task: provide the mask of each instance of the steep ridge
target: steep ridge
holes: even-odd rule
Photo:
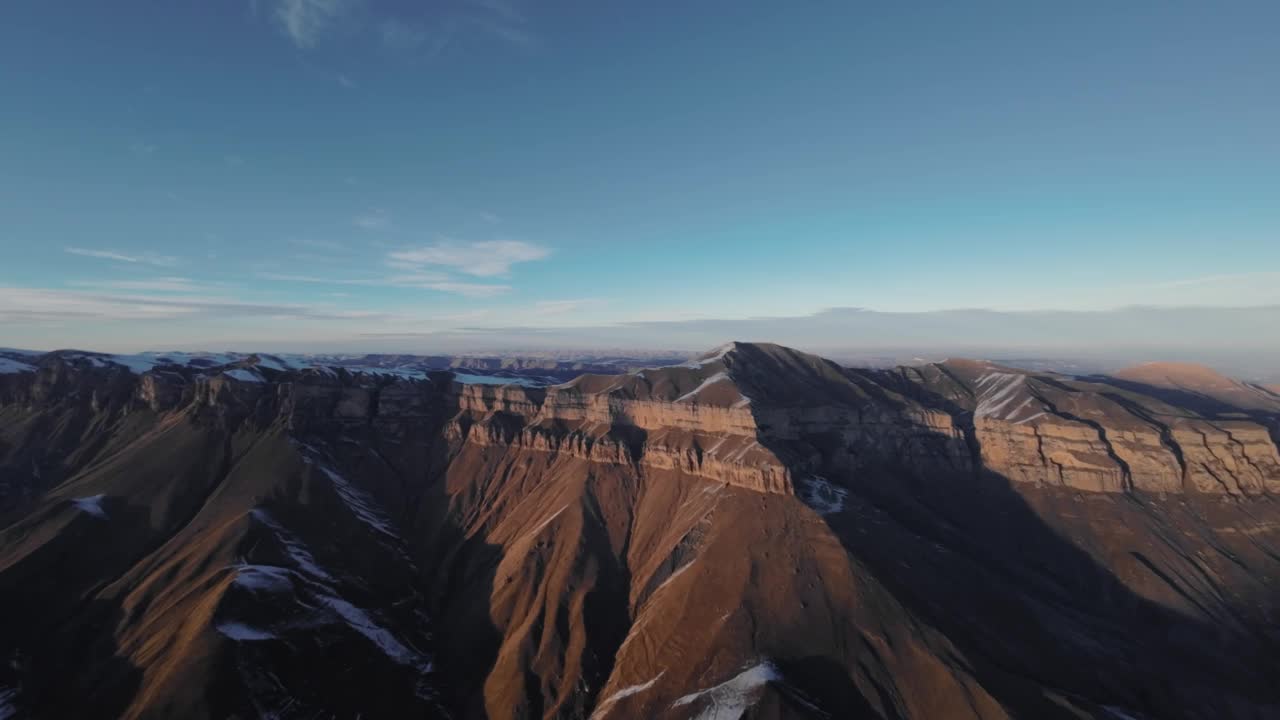
[[[81,354],[28,358],[0,375],[0,648],[0,698],[40,717],[354,717],[737,718],[1273,717],[1280,709],[1270,671],[1280,650],[1275,621],[1280,599],[1280,465],[1274,435],[1278,416],[1266,406],[1188,406],[1131,378],[1075,378],[962,360],[886,371],[849,369],[778,345],[733,343],[687,363],[617,375],[587,375],[550,387],[458,383],[448,371],[413,377],[238,359],[220,366],[160,365],[140,372]]]

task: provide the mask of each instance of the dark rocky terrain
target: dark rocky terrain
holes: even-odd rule
[[[622,374],[588,374],[552,387],[466,383],[448,369],[410,374],[296,365],[253,355],[219,363],[157,362],[131,367],[85,353],[4,356],[0,383],[0,716],[167,718],[985,718],[1280,718],[1280,394],[1196,368],[1146,366],[1108,376],[1075,377],[960,360],[883,370],[856,370],[775,345],[732,344],[697,361]]]

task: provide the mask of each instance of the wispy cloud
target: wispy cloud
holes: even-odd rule
[[[130,151],[137,155],[148,156],[154,154],[159,147],[155,144],[142,141],[135,141],[129,145]]]
[[[355,226],[366,230],[377,231],[388,229],[392,225],[390,216],[383,210],[378,209],[358,215],[352,220]]]
[[[407,53],[415,51],[423,47],[428,41],[430,34],[426,27],[415,23],[393,18],[389,18],[381,22],[378,27],[379,40],[384,47],[395,52]]]
[[[591,298],[581,299],[546,300],[533,303],[533,314],[540,316],[553,316],[570,314],[585,308],[602,304],[603,300]]]
[[[77,286],[107,289],[155,292],[201,292],[209,290],[210,286],[200,284],[188,278],[178,277],[161,277],[146,280],[110,281],[74,281],[68,284]]]
[[[357,87],[357,83],[349,76],[345,74],[337,74],[336,79],[339,85],[347,89],[354,89]]]
[[[528,48],[537,44],[537,36],[530,30],[528,21],[524,13],[518,5],[507,0],[470,0],[469,4],[473,10],[470,16],[475,24],[486,32],[501,39],[509,44]]]
[[[1273,282],[1280,286],[1280,271],[1254,271],[1252,272],[1207,275],[1146,284],[1137,286],[1138,288],[1159,289],[1167,289],[1213,285],[1228,285],[1243,282],[1265,281],[1269,283]]]
[[[295,246],[339,252],[345,251],[348,249],[344,244],[334,241],[313,239],[311,238],[291,238],[286,241]]]
[[[464,282],[455,280],[445,273],[418,271],[409,273],[366,279],[338,278],[299,274],[264,272],[258,273],[258,277],[268,280],[337,286],[394,287],[431,290],[461,295],[474,298],[494,297],[508,292],[511,288],[506,285]]]
[[[128,263],[152,265],[162,267],[170,267],[178,264],[178,258],[150,253],[130,254],[109,250],[99,250],[74,247],[66,247],[65,252],[75,255],[90,257]]]
[[[466,242],[447,241],[425,246],[391,252],[388,257],[388,263],[394,267],[405,268],[421,268],[431,266],[446,267],[472,276],[487,277],[508,275],[513,264],[544,259],[550,255],[550,249],[534,244],[513,240]]]
[[[334,285],[375,285],[378,281],[372,280],[340,279],[302,274],[267,272],[261,272],[256,275],[262,279],[289,282]]]
[[[537,45],[538,37],[531,29],[527,17],[517,4],[503,0],[461,0],[394,6],[369,0],[249,0],[255,15],[265,12],[296,47],[303,49],[313,49],[339,26],[388,51],[403,55],[437,57],[458,39],[470,35],[486,35],[508,45],[527,48]],[[355,85],[347,75],[337,75],[338,83],[352,89]]]
[[[299,48],[312,48],[330,26],[342,17],[354,5],[354,0],[275,0],[275,17],[284,31]]]
[[[221,297],[180,296],[87,292],[37,288],[0,287],[0,320],[34,322],[74,320],[156,320],[208,316],[224,319],[259,317],[331,321],[354,320],[383,320],[393,318],[389,313],[339,310],[329,307],[294,304],[253,303]]]
[[[485,298],[498,296],[510,291],[510,286],[504,285],[464,282],[442,279],[427,279],[414,276],[398,276],[387,279],[389,284],[401,287],[412,287],[456,294],[473,298]]]

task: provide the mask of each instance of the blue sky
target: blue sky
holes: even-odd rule
[[[84,2],[14,3],[0,28],[0,345],[118,349],[328,344],[466,328],[599,326],[634,322],[808,315],[843,306],[903,313],[961,308],[1102,310],[1131,305],[1249,306],[1280,303],[1280,6],[1275,3],[955,3],[947,4],[719,2],[686,3],[324,0]]]

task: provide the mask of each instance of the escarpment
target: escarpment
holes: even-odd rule
[[[885,370],[854,369],[784,347],[736,342],[688,362],[545,385],[440,371],[293,365],[271,355],[227,356],[203,364],[167,356],[145,362],[77,351],[17,358],[0,375],[0,651],[0,701],[34,717],[402,717],[595,719],[740,717],[1004,720],[1010,718],[1265,718],[1280,705],[1273,675],[1280,607],[1280,399],[1250,386],[1168,367],[1138,375],[1074,377],[958,360]]]
[[[245,361],[211,369],[162,364],[141,374],[90,356],[50,354],[27,372],[0,375],[0,392],[7,412],[24,407],[94,418],[83,430],[130,413],[203,413],[235,424],[252,415],[263,425],[278,419],[296,433],[331,424],[369,423],[393,435],[424,418],[447,419],[448,436],[460,441],[569,454],[597,461],[682,472],[759,491],[795,493],[795,472],[852,472],[891,465],[919,473],[994,473],[1018,483],[1104,493],[1143,492],[1247,496],[1280,491],[1280,456],[1276,443],[1280,398],[1223,378],[1210,382],[1201,369],[1190,380],[1205,380],[1217,406],[1207,411],[1203,396],[1184,394],[1194,402],[1177,405],[1163,373],[1159,385],[1139,386],[1132,373],[1116,378],[1080,378],[1022,371],[974,361],[958,361],[886,371],[847,369],[822,359],[777,346],[733,344],[696,361],[611,376],[587,375],[550,387],[454,383],[448,371],[431,372],[418,379],[327,368],[284,370]],[[1224,404],[1247,393],[1245,409]]]

